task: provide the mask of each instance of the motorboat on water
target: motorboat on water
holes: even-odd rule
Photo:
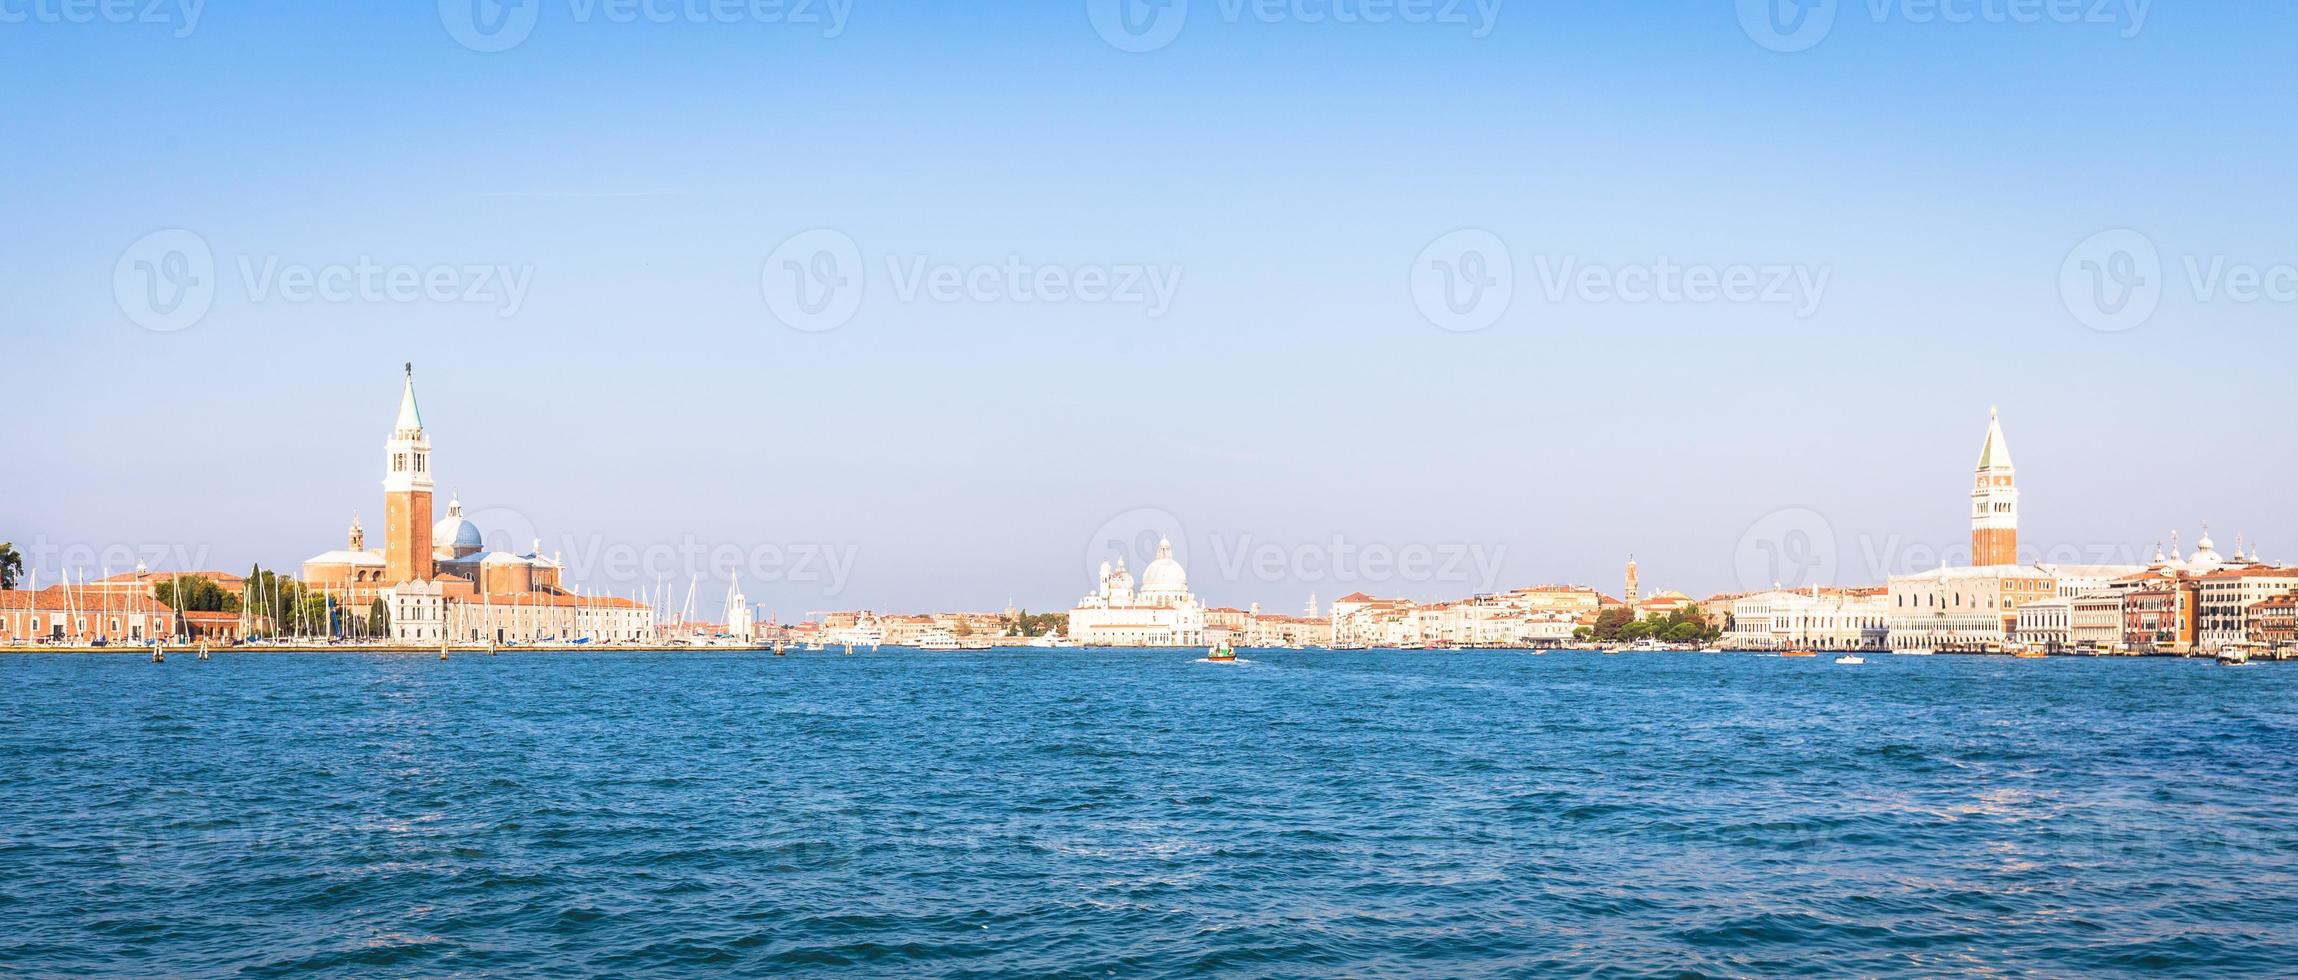
[[[922,650],[935,651],[954,651],[964,649],[953,633],[946,629],[937,629],[927,631],[919,641],[918,648]]]
[[[1782,658],[1812,658],[1816,657],[1816,652],[1808,649],[1790,649],[1782,651],[1779,655]]]
[[[1838,665],[1863,665],[1867,662],[1862,656],[1855,654],[1846,654],[1836,658],[1833,662]]]
[[[2230,647],[2221,648],[2214,659],[2218,665],[2232,666],[2246,665],[2250,663],[2250,652],[2242,647]]]
[[[1234,648],[1226,641],[1208,650],[1206,661],[1220,663],[1228,663],[1235,662],[1237,658]]]

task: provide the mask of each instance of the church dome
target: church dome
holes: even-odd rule
[[[1185,569],[1173,558],[1170,541],[1161,539],[1155,560],[1145,567],[1141,576],[1141,591],[1145,593],[1174,594],[1186,593],[1188,587]]]
[[[2197,550],[2188,558],[2187,565],[2199,567],[2213,567],[2223,564],[2224,560],[2214,547],[2214,542],[2210,536],[2206,525],[2202,536],[2197,542]]]
[[[482,531],[476,525],[464,517],[458,498],[451,500],[446,517],[434,525],[432,537],[434,552],[447,553],[456,558],[466,557],[481,550],[484,544]]]

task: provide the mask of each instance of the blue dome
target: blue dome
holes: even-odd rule
[[[478,526],[463,517],[459,498],[451,500],[446,517],[434,525],[433,532],[433,550],[451,550],[459,557],[481,550],[484,546],[483,535]]]

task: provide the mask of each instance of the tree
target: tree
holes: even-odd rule
[[[159,580],[154,587],[154,595],[162,605],[183,611],[212,612],[237,612],[240,608],[239,600],[207,577],[194,575],[179,578],[173,576]]]
[[[325,596],[313,593],[292,578],[262,569],[259,565],[252,567],[245,584],[244,607],[258,618],[253,630],[261,634],[272,635],[323,632],[328,625],[328,601]]]
[[[1634,637],[1623,637],[1623,631],[1635,621],[1634,610],[1625,606],[1615,606],[1601,611],[1593,625],[1591,633],[1593,639],[1602,642],[1614,642]]]
[[[1037,637],[1046,635],[1055,630],[1065,628],[1067,621],[1067,613],[1030,614],[1023,609],[1017,617],[1004,620],[1006,635],[1020,637]]]
[[[0,590],[14,590],[23,565],[22,557],[13,547],[12,542],[0,542]]]
[[[369,636],[381,638],[389,636],[389,610],[383,599],[377,598],[371,603],[366,620],[366,631]]]

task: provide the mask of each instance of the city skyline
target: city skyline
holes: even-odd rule
[[[1820,514],[1844,585],[1878,581],[1964,541],[1950,478],[1986,405],[2016,421],[2035,548],[2145,552],[2172,529],[2298,542],[2275,491],[2292,479],[2287,384],[2294,201],[2278,174],[2290,142],[2257,109],[2282,80],[2286,12],[2155,8],[2116,23],[1950,23],[1848,7],[1804,50],[1743,24],[1730,3],[1680,13],[1502,5],[1491,24],[1271,21],[1200,3],[1177,35],[1143,52],[1101,36],[1088,12],[854,7],[841,25],[624,23],[554,4],[508,49],[474,47],[434,10],[206,12],[193,24],[28,23],[0,33],[0,76],[51,94],[10,106],[19,179],[0,194],[20,233],[0,245],[14,278],[0,320],[22,372],[0,445],[31,448],[44,477],[0,490],[5,535],[32,549],[178,548],[225,568],[291,563],[344,528],[335,501],[371,479],[366,436],[384,365],[416,361],[453,447],[441,490],[630,547],[768,545],[852,557],[838,587],[745,579],[766,607],[998,608],[1011,596],[1056,607],[1091,586],[1084,555],[1102,525],[1140,509],[1171,515],[1208,602],[1282,605],[1359,590],[1438,599],[1487,585],[1485,572],[1428,582],[1223,574],[1257,545],[1481,548],[1494,585],[1610,581],[1633,552],[1653,585],[1698,593],[1744,587],[1739,541],[1782,512]],[[860,258],[858,304],[809,320],[784,290],[848,240]],[[1512,300],[1481,325],[1498,262],[1440,264],[1465,230],[1503,245]],[[207,301],[161,311],[178,280],[205,249]],[[1745,270],[1747,300],[1665,298]],[[2152,285],[2140,319],[2120,299],[2127,275]],[[2134,152],[2119,119],[2170,127]],[[1080,299],[1097,275],[1140,298]],[[2165,411],[2112,412],[2134,397]]]
[[[643,600],[665,615],[700,615],[724,622],[732,611],[712,608],[703,584],[731,586],[747,572],[754,584],[794,584],[821,590],[817,607],[799,610],[756,601],[742,611],[793,622],[833,609],[868,609],[891,614],[995,607],[846,603],[846,582],[863,557],[850,546],[680,539],[620,542],[596,533],[543,533],[516,507],[481,507],[466,516],[458,491],[434,511],[434,451],[417,400],[414,365],[409,361],[387,442],[387,520],[378,539],[392,546],[364,552],[361,507],[351,509],[349,548],[301,560],[304,580],[342,590],[355,608],[380,586],[407,578],[429,578],[433,513],[441,513],[440,560],[468,561],[456,574],[475,583],[482,558],[537,566],[555,590],[562,568],[575,595],[591,582],[589,595]],[[1586,587],[1634,602],[1640,568],[1632,552],[1625,557],[1624,580],[1614,589],[1604,578],[1504,580],[1505,544],[1351,542],[1345,537],[1287,542],[1214,532],[1198,536],[1199,562],[1189,562],[1190,531],[1176,515],[1158,508],[1136,508],[1110,517],[1085,540],[1087,577],[1097,575],[1106,602],[1111,568],[1188,567],[1216,588],[1239,594],[1188,599],[1194,608],[1264,607],[1270,614],[1285,615],[1289,598],[1250,593],[1290,584],[1342,586],[1306,592],[1308,601],[1336,601],[1346,592],[1435,603],[1550,584]],[[1976,466],[1979,477],[1967,546],[1887,542],[1894,565],[1880,565],[1870,538],[1855,545],[1882,574],[1867,582],[1824,514],[1799,507],[1775,511],[1746,529],[1734,548],[1735,579],[1719,589],[1654,578],[1645,594],[1666,590],[1696,599],[1777,589],[1876,587],[1892,575],[1927,572],[1934,565],[2143,565],[2148,551],[2142,544],[2087,549],[2018,543],[2022,514],[1999,410],[1991,408]],[[33,583],[43,574],[105,577],[131,561],[140,572],[231,570],[208,546],[138,553],[74,554],[38,534],[21,545]],[[1062,600],[1033,598],[1021,607],[1051,612],[1067,608]],[[2237,534],[2234,549],[2258,554],[2257,538]],[[2178,557],[2178,529],[2166,536],[2173,558]],[[372,562],[373,578],[348,570]],[[273,559],[270,567],[293,570],[297,564]]]

